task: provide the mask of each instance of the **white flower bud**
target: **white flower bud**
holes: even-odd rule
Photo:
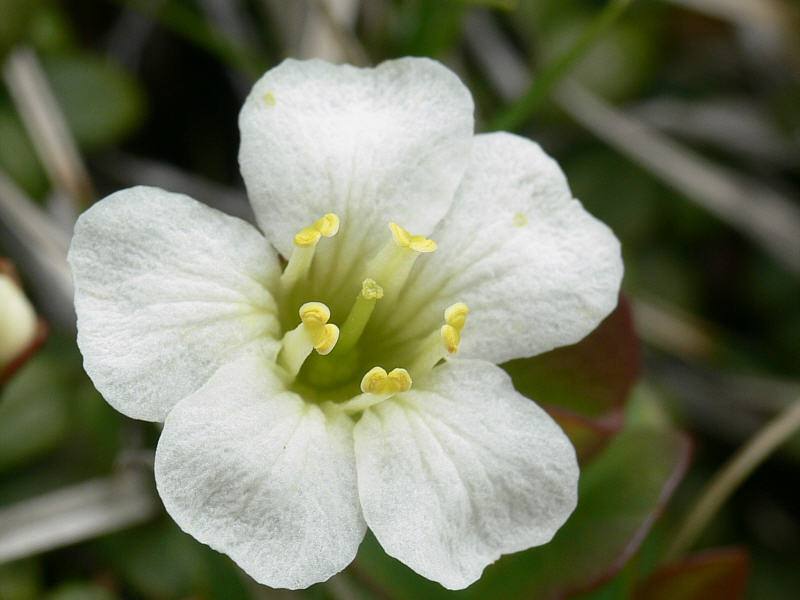
[[[10,276],[0,273],[0,369],[4,368],[22,353],[35,339],[37,319],[33,308],[22,290]]]

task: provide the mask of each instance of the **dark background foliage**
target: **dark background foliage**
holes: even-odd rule
[[[722,465],[752,435],[800,396],[800,6],[789,0],[373,0],[330,2],[319,0],[0,0],[0,57],[5,64],[0,103],[0,256],[10,257],[50,333],[40,350],[13,372],[3,370],[0,403],[0,599],[244,598],[583,598],[794,599],[800,594],[799,437],[790,438],[738,487],[690,547],[670,553],[675,534]],[[573,438],[582,464],[579,508],[550,545],[500,559],[471,589],[451,594],[389,559],[369,535],[353,565],[331,581],[294,594],[254,585],[232,562],[178,531],[153,494],[151,460],[158,429],[123,418],[104,403],[81,370],[69,295],[64,295],[63,253],[75,211],[117,188],[144,183],[184,192],[234,214],[250,218],[237,165],[239,107],[254,78],[284,57],[312,55],[364,64],[402,55],[431,55],[455,69],[475,95],[477,130],[508,129],[537,140],[562,164],[576,197],[612,228],[623,243],[626,273],[620,307],[590,336],[575,346],[504,365],[520,391],[545,406]],[[36,147],[12,67],[33,56],[80,153],[64,175],[47,169],[47,152]],[[355,6],[347,19],[337,11]]]

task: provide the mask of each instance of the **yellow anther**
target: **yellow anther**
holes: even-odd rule
[[[373,279],[367,278],[362,283],[361,296],[367,300],[377,300],[382,298],[384,294],[383,288]]]
[[[410,390],[412,386],[412,379],[408,372],[402,368],[396,368],[388,373],[381,367],[373,367],[363,377],[361,383],[361,389],[363,393],[385,396],[389,396],[398,393]]]
[[[392,221],[389,225],[394,241],[399,247],[408,248],[420,253],[429,253],[434,251],[438,248],[436,242],[421,235],[413,235],[408,231]]]
[[[457,352],[460,344],[461,336],[460,331],[452,325],[446,324],[441,327],[440,332],[441,339],[444,346],[448,353],[451,354]]]
[[[299,231],[294,238],[294,244],[297,246],[304,247],[315,246],[319,241],[322,236],[321,232],[311,227],[307,227]]]
[[[318,336],[318,338],[314,340],[314,349],[321,355],[327,355],[333,350],[339,338],[340,332],[339,328],[333,324],[326,324],[322,330],[322,335]]]
[[[320,232],[322,236],[329,238],[337,234],[340,226],[340,221],[338,216],[334,213],[327,213],[315,222],[313,226],[316,230]]]
[[[453,327],[460,332],[464,327],[469,311],[468,307],[464,302],[459,302],[448,307],[445,311],[444,316],[446,324]]]
[[[282,288],[287,292],[292,290],[297,283],[309,273],[318,243],[322,237],[332,237],[339,231],[339,217],[333,213],[327,213],[310,226],[302,229],[293,237],[295,246],[290,257],[287,265],[281,277]]]
[[[267,91],[263,96],[263,98],[264,102],[267,106],[272,107],[276,105],[276,99],[272,91]]]
[[[285,333],[281,342],[282,346],[277,359],[278,364],[292,377],[296,376],[311,353],[315,350],[322,355],[329,354],[337,344],[340,332],[337,326],[328,322],[331,315],[330,310],[325,304],[318,302],[309,302],[302,305],[299,310],[301,322],[297,327]]]
[[[327,213],[313,224],[300,230],[294,237],[294,242],[296,246],[304,247],[315,246],[322,237],[331,237],[337,234],[339,230],[340,222],[338,216],[333,213]]]
[[[314,348],[319,354],[325,355],[331,352],[339,339],[339,329],[336,325],[327,323],[330,318],[330,310],[325,304],[318,302],[310,302],[303,304],[300,308],[299,313],[302,323],[309,334],[313,342]]]
[[[324,303],[318,302],[309,302],[302,305],[299,310],[299,315],[302,322],[308,326],[312,326],[316,324],[323,325],[327,323],[330,318],[330,310]]]

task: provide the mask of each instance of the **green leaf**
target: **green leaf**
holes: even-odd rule
[[[637,587],[633,600],[669,600],[678,598],[682,600],[735,600],[744,598],[748,581],[749,559],[747,551],[739,548],[727,548],[710,550],[695,554],[677,562],[668,565],[658,570]]]
[[[468,5],[480,6],[508,11],[512,11],[518,7],[518,0],[459,0]]]
[[[118,142],[138,125],[143,115],[144,97],[135,80],[113,62],[88,54],[56,55],[43,57],[44,68],[71,130],[82,148],[88,150]]]
[[[158,522],[114,534],[95,542],[95,548],[99,549],[99,554],[139,597],[152,598],[181,598],[186,597],[219,598],[227,600],[246,600],[249,596],[240,573],[231,560],[200,543],[181,531],[171,520],[165,518]]]
[[[59,588],[46,596],[46,600],[114,600],[118,597],[108,590],[97,585],[86,583],[69,583],[59,587]]]
[[[39,0],[0,0],[0,62],[2,62],[7,51],[18,42],[24,39],[27,34],[29,25],[37,10],[40,2]]]
[[[68,430],[69,416],[65,401],[66,396],[63,375],[59,370],[57,364],[48,355],[40,354],[32,359],[14,376],[3,390],[0,400],[0,471],[22,464],[52,449],[61,442]]]
[[[28,559],[0,565],[0,600],[38,600],[41,596],[41,574],[38,562]]]
[[[114,534],[97,542],[101,555],[107,559],[115,572],[142,597],[165,598],[175,598],[188,596],[197,590],[204,575],[203,550],[201,545],[182,532],[171,521],[163,521]]]
[[[24,127],[10,103],[0,98],[0,154],[0,168],[4,171],[31,196],[40,197],[46,192],[48,185],[46,175],[27,136]]]
[[[391,591],[396,600],[423,598],[546,598],[589,588],[611,578],[634,556],[683,475],[688,464],[689,442],[678,432],[659,429],[639,428],[622,432],[582,473],[579,490],[579,504],[575,512],[550,543],[544,546],[504,557],[486,570],[482,578],[466,590],[454,594],[422,578],[382,552],[370,535],[358,554],[357,573],[368,574],[372,584]]]

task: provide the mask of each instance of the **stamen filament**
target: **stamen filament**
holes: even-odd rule
[[[341,334],[336,349],[337,355],[353,348],[360,338],[374,310],[376,302],[384,296],[384,289],[372,279],[368,278],[362,282],[362,288],[349,314],[341,328]]]
[[[308,227],[302,229],[294,236],[294,247],[286,267],[281,276],[281,284],[283,289],[287,291],[292,289],[300,279],[304,278],[308,273],[314,257],[317,245],[322,237],[330,238],[338,233],[340,222],[338,216],[333,213],[328,213]]]
[[[325,304],[317,302],[311,302],[301,305],[299,312],[301,322],[296,328],[287,332],[283,337],[281,350],[278,357],[278,362],[291,376],[295,377],[313,350],[322,355],[330,353],[337,343],[339,336],[339,329],[336,325],[328,323],[330,316],[330,311]]]
[[[405,284],[416,260],[421,253],[429,253],[435,251],[437,246],[434,241],[419,235],[413,235],[409,232],[395,223],[390,223],[389,226],[392,234],[392,238],[367,265],[367,272],[380,283],[384,291],[384,304],[392,304]]]

